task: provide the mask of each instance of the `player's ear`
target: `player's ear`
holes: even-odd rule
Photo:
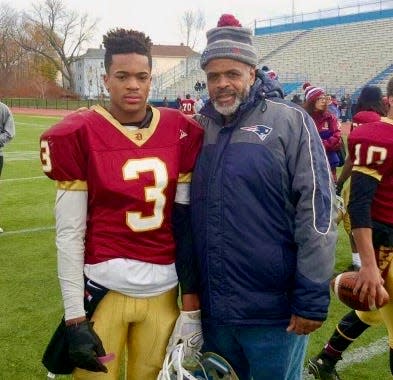
[[[110,92],[109,81],[108,74],[104,74],[103,77],[104,84],[106,88],[107,91]]]

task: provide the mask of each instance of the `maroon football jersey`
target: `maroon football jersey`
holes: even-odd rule
[[[57,180],[60,188],[71,189],[82,189],[88,187],[88,204],[87,227],[85,245],[85,263],[92,264],[115,258],[129,258],[159,264],[169,264],[174,262],[174,243],[171,221],[171,213],[178,182],[189,182],[191,173],[202,142],[203,131],[196,122],[188,118],[177,110],[166,108],[152,108],[153,118],[149,127],[133,130],[123,126],[101,107],[97,106],[89,110],[72,114],[42,134],[41,139],[41,160],[45,174],[52,179]]]
[[[381,118],[381,121],[363,124],[352,131],[348,139],[348,147],[355,170],[371,175],[380,181],[373,200],[371,209],[372,217],[374,220],[393,225],[393,121],[386,118]]]
[[[191,115],[195,114],[194,109],[195,100],[191,99],[182,99],[180,103],[182,112],[187,115]]]

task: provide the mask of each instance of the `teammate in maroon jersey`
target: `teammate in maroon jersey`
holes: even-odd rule
[[[195,103],[196,103],[194,99],[191,99],[190,94],[187,94],[185,99],[182,99],[180,102],[180,109],[184,114],[189,115],[193,115],[196,113],[195,108]]]
[[[349,136],[348,143],[351,159],[354,165],[352,171],[350,201],[348,206],[353,236],[359,251],[362,265],[359,271],[359,279],[354,291],[360,292],[360,297],[369,297],[369,303],[379,305],[386,292],[390,295],[390,303],[378,310],[388,330],[390,350],[390,369],[393,376],[393,267],[392,263],[393,255],[393,77],[387,84],[388,114],[379,121],[364,124],[353,130]],[[358,311],[359,318],[364,322],[368,322],[367,313]]]
[[[201,144],[203,132],[197,123],[174,109],[149,107],[147,102],[151,81],[151,40],[141,32],[118,29],[108,32],[104,37],[106,74],[103,80],[111,98],[109,109],[94,105],[90,110],[73,113],[41,135],[41,160],[45,174],[57,182],[58,188],[55,208],[56,214],[56,241],[58,253],[58,271],[65,311],[65,334],[69,345],[68,354],[77,368],[73,371],[74,379],[118,379],[123,353],[127,355],[127,379],[155,380],[163,362],[165,351],[176,320],[181,333],[184,327],[189,337],[200,336],[199,302],[196,295],[197,285],[189,252],[191,245],[188,217],[189,187],[191,173]],[[91,289],[107,291],[89,320],[85,317],[84,296]],[[177,304],[178,278],[182,287],[183,309],[180,314]],[[114,359],[105,365],[97,358],[108,353],[115,353]]]
[[[315,357],[309,360],[309,372],[313,374],[315,378],[324,380],[339,379],[335,366],[345,349],[371,325],[376,325],[383,319],[389,333],[390,355],[390,368],[393,375],[393,251],[393,77],[389,82],[387,87],[388,111],[387,117],[369,113],[367,122],[365,121],[352,131],[348,140],[350,159],[354,164],[351,177],[350,199],[348,209],[350,217],[352,232],[361,257],[360,278],[358,284],[358,288],[362,295],[370,297],[369,301],[377,304],[387,290],[391,301],[384,307],[374,312],[350,312],[341,319],[329,340],[320,353]]]

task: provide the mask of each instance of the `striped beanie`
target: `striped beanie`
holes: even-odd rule
[[[256,66],[258,61],[256,51],[252,43],[252,34],[250,29],[242,27],[238,20],[233,15],[227,14],[223,14],[218,22],[217,27],[211,29],[206,33],[207,39],[207,45],[201,56],[200,65],[203,70],[211,59],[226,58],[231,59],[245,63],[251,66]]]
[[[325,91],[322,88],[313,86],[308,82],[306,82],[305,84],[304,82],[303,88],[305,95],[305,101],[307,102],[311,102],[316,101],[316,99],[322,95],[325,95]]]

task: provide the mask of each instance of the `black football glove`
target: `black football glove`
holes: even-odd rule
[[[93,323],[87,320],[80,323],[66,327],[66,337],[68,344],[68,348],[69,356],[75,366],[89,371],[98,372],[108,372],[107,368],[101,363],[98,357],[105,356],[106,354],[100,339],[93,329]]]

